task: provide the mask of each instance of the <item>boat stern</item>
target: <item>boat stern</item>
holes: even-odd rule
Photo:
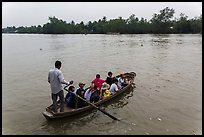
[[[45,118],[50,120],[51,119],[55,116],[51,113],[47,111],[46,111],[42,113]]]

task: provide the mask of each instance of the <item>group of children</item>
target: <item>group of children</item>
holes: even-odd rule
[[[79,83],[79,87],[78,87],[75,92],[75,87],[71,85],[68,89],[69,92],[66,95],[65,99],[66,105],[72,108],[80,108],[85,106],[88,105],[86,102],[75,96],[75,94],[76,94],[85,99],[87,102],[92,103],[99,101],[101,99],[108,97],[113,94],[114,94],[120,89],[121,89],[127,85],[128,85],[128,82],[126,78],[125,80],[125,75],[121,73],[119,77],[113,77],[113,73],[112,72],[108,72],[108,75],[106,79],[107,80],[101,79],[99,74],[96,75],[96,77],[91,83],[90,87],[84,89],[85,83],[81,82]]]

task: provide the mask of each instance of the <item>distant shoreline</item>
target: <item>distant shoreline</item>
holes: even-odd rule
[[[124,34],[192,34],[202,34],[202,14],[198,17],[192,19],[188,19],[188,16],[181,13],[180,18],[176,19],[172,19],[175,12],[174,9],[170,9],[169,7],[164,8],[166,9],[160,10],[159,14],[154,13],[152,19],[148,20],[143,18],[140,19],[133,14],[129,18],[125,19],[119,17],[115,19],[107,20],[105,16],[97,21],[89,21],[86,25],[82,20],[79,24],[72,21],[69,23],[55,17],[48,17],[49,22],[42,25],[26,27],[22,26],[18,27],[12,26],[13,27],[2,28],[2,33],[15,33],[38,34],[92,34],[109,34],[113,35]]]

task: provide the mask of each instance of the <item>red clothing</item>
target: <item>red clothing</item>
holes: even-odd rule
[[[97,87],[95,88],[101,88],[102,87],[102,83],[106,81],[100,78],[97,78],[93,80],[92,83],[93,84]]]

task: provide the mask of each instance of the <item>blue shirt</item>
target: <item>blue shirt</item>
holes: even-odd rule
[[[76,94],[80,96],[80,97],[84,97],[85,91],[85,89],[79,87],[76,91]]]
[[[68,106],[74,108],[75,108],[75,104],[76,100],[74,93],[70,93],[72,92],[70,91],[66,94],[65,101],[67,105]]]

